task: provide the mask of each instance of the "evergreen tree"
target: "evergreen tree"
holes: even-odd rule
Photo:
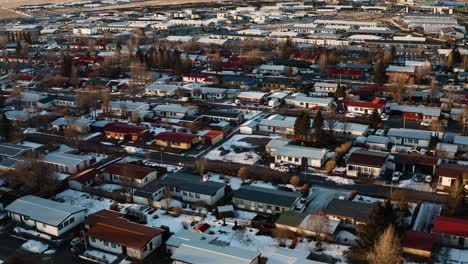
[[[320,110],[316,113],[316,114],[314,118],[313,123],[314,134],[316,137],[316,139],[320,140],[321,135],[323,134],[324,124],[324,119]]]
[[[378,58],[375,63],[374,68],[374,73],[373,80],[375,84],[381,85],[385,83],[385,66],[384,62],[382,58]]]
[[[401,231],[401,226],[398,222],[398,216],[393,208],[391,202],[387,200],[384,204],[378,202],[373,205],[366,224],[362,226],[358,232],[357,249],[362,252],[367,252],[374,247],[377,240],[386,228],[393,225],[397,231]]]
[[[336,99],[341,98],[345,98],[346,96],[346,92],[344,87],[339,84],[338,84],[337,88],[334,94],[334,98]]]
[[[0,139],[8,141],[10,139],[12,130],[12,126],[10,120],[8,120],[4,114],[0,117]]]
[[[308,114],[306,112],[302,111],[299,116],[296,120],[294,126],[294,131],[295,137],[300,139],[305,141],[309,133],[310,127],[310,118]]]
[[[18,40],[16,44],[16,54],[21,54],[22,50],[22,45],[20,41]]]
[[[380,126],[382,122],[380,115],[376,108],[374,108],[371,115],[369,116],[368,120],[371,128],[376,128],[380,127]]]
[[[72,76],[73,66],[73,59],[71,55],[67,54],[65,54],[62,59],[61,71],[62,75],[66,77],[70,77]]]
[[[174,73],[176,76],[180,77],[183,73],[184,71],[182,61],[181,62],[180,56],[176,56],[175,58]]]

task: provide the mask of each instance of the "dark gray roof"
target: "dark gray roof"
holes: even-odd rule
[[[167,176],[161,180],[161,184],[167,186],[173,186],[178,188],[183,191],[185,191],[202,194],[209,195],[215,195],[220,189],[225,187],[226,185],[222,183],[207,181],[203,181],[202,177],[195,175],[187,173],[175,173]]]
[[[234,192],[234,198],[251,201],[263,203],[285,207],[289,207],[293,206],[296,201],[301,195],[298,193],[278,190],[274,189],[264,188],[252,186],[244,186]]]
[[[324,212],[329,215],[339,216],[354,219],[360,222],[366,222],[370,213],[373,204],[352,201],[348,200],[334,199],[328,205]]]
[[[156,192],[162,188],[163,186],[160,182],[159,180],[154,180],[156,181],[153,181],[140,188],[136,189],[133,195],[139,197],[147,198],[151,198],[155,192]]]
[[[289,226],[294,227],[298,227],[304,220],[308,214],[306,213],[297,212],[291,211],[287,211],[282,213],[275,223],[281,225]]]
[[[20,155],[24,152],[33,149],[30,147],[26,146],[18,145],[7,143],[1,143],[0,146],[0,156],[7,157],[16,157]]]

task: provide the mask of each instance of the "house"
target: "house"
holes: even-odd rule
[[[232,86],[245,89],[248,90],[251,88],[257,87],[256,86],[258,82],[256,80],[249,77],[236,75],[224,75],[221,80],[222,84],[228,86]]]
[[[395,170],[403,172],[416,173],[418,172],[430,175],[435,175],[436,171],[436,167],[438,166],[440,162],[439,158],[432,156],[426,156],[418,154],[396,153],[394,156]]]
[[[284,138],[280,137],[281,138],[274,138],[272,139],[266,144],[265,149],[267,153],[273,156],[278,148],[288,145],[293,139]]]
[[[367,223],[370,212],[372,208],[372,204],[362,202],[358,202],[349,200],[333,199],[324,210],[324,212],[329,218],[334,219],[338,219],[342,221],[342,225],[346,227],[355,227]]]
[[[366,139],[365,143],[366,147],[370,150],[380,150],[387,151],[390,145],[390,140],[388,137],[384,136],[369,135]]]
[[[323,166],[326,160],[326,155],[328,151],[325,149],[321,149],[301,146],[291,145],[285,145],[277,148],[274,154],[276,164],[285,164],[299,166],[303,166],[314,167],[319,168]]]
[[[274,65],[264,64],[259,67],[258,71],[260,74],[269,75],[274,75],[276,76],[281,75],[286,73],[287,67],[282,65]]]
[[[143,138],[147,135],[148,131],[146,128],[141,127],[124,123],[116,122],[105,124],[104,128],[104,132],[107,139],[117,140],[130,141],[137,141]]]
[[[82,171],[68,178],[67,179],[69,188],[80,191],[82,191],[87,187],[91,186],[95,181],[98,174],[97,170],[95,168],[91,168]]]
[[[444,191],[449,191],[456,182],[458,177],[461,176],[463,180],[465,185],[465,189],[468,189],[468,167],[464,165],[454,164],[441,164],[437,170],[438,179],[438,183],[436,189]]]
[[[171,258],[174,264],[213,264],[222,262],[224,264],[256,264],[260,263],[260,259],[261,253],[256,251],[227,245],[223,246],[215,243],[209,243],[203,240],[200,241],[192,240],[183,242],[174,252]]]
[[[388,157],[388,153],[381,152],[361,150],[353,151],[349,157],[346,163],[347,173],[348,176],[361,177],[361,176],[368,177],[372,177],[376,178],[381,176],[381,174],[385,171],[386,167],[386,162]]]
[[[217,81],[215,76],[213,76],[205,74],[184,74],[182,77],[182,81],[185,82],[191,82],[209,84],[213,84]]]
[[[444,158],[455,159],[455,155],[457,154],[458,150],[458,145],[454,144],[446,143],[437,143],[436,148],[436,156],[440,158]]]
[[[230,110],[231,111],[223,110],[209,110],[205,112],[200,116],[213,121],[224,121],[228,122],[232,124],[239,124],[244,121],[244,113]]]
[[[163,105],[160,105],[156,106],[153,110],[155,116],[159,117],[175,119],[180,119],[186,116],[192,116],[198,113],[198,109],[197,107],[189,106],[183,106],[176,104],[167,104]]]
[[[337,88],[340,85],[337,83],[321,82],[317,82],[313,85],[315,93],[316,92],[325,93],[335,93]]]
[[[72,118],[60,117],[51,123],[52,127],[58,131],[63,131],[63,130],[68,128],[72,128],[79,132],[84,133],[89,131],[90,130],[90,126],[93,122],[93,121],[89,119],[84,117],[76,118]]]
[[[28,157],[26,156],[30,155],[33,151],[32,147],[8,143],[0,143],[0,158],[12,158],[12,159]]]
[[[327,219],[327,230],[321,228],[318,230],[314,223],[318,221],[314,220],[314,217],[320,217],[315,214],[311,214],[292,211],[287,211],[282,213],[276,221],[274,225],[278,228],[285,228],[290,230],[294,232],[298,232],[299,230],[304,231],[305,234],[309,236],[317,236],[317,230],[323,238],[332,239],[341,221],[336,219]]]
[[[407,254],[427,258],[431,258],[432,254],[435,244],[435,239],[433,234],[417,231],[412,230],[408,230],[405,235],[402,241],[402,251]]]
[[[234,192],[233,201],[234,206],[240,209],[254,211],[256,212],[273,214],[280,213],[287,211],[293,211],[300,200],[301,195],[300,193],[277,190],[253,186],[243,186]]]
[[[164,230],[135,223],[125,219],[121,213],[108,210],[101,210],[89,216],[85,221],[87,241],[91,247],[101,250],[116,254],[125,255],[133,259],[142,260],[144,259],[162,245],[162,237]]]
[[[149,104],[143,102],[123,101],[111,101],[108,103],[108,107],[103,110],[107,113],[109,113],[115,115],[119,115],[123,117],[134,116],[142,117],[146,115],[148,112],[149,108]]]
[[[371,102],[359,101],[345,100],[344,103],[347,107],[347,111],[350,113],[362,114],[369,115],[375,110],[379,113],[379,115],[383,113],[384,108],[386,104],[385,100],[378,98],[374,98]]]
[[[457,40],[464,39],[466,34],[462,28],[458,27],[454,26],[456,27],[446,27],[441,29],[439,34],[445,38],[448,38],[453,40]]]
[[[158,201],[162,199],[166,192],[166,190],[159,180],[154,180],[143,186],[135,189],[132,195],[133,200],[135,203],[157,207],[161,205],[161,204],[156,201]]]
[[[218,237],[210,235],[197,232],[190,230],[186,230],[182,229],[171,236],[166,242],[166,247],[167,253],[172,254],[174,253],[176,249],[180,247],[184,242],[197,241],[204,241],[208,243],[215,240]]]
[[[204,100],[209,100],[211,101],[227,99],[231,99],[235,98],[239,90],[235,89],[230,89],[211,87],[200,87],[198,88],[192,89],[192,97]]]
[[[155,180],[158,176],[158,171],[155,169],[143,166],[133,164],[121,163],[115,163],[103,168],[102,175],[107,182],[122,184],[127,185],[134,187],[141,187]]]
[[[445,246],[461,248],[466,249],[468,248],[468,220],[459,218],[441,216],[437,216],[435,219],[432,230],[432,233],[435,234],[436,238],[438,242]]]
[[[163,147],[176,149],[187,150],[191,149],[195,145],[201,142],[201,140],[199,136],[192,134],[181,133],[175,132],[162,132],[154,137],[156,145]]]
[[[300,94],[295,94],[288,96],[285,100],[286,104],[291,107],[300,108],[319,110],[322,109],[328,109],[331,105],[333,101],[333,98],[327,97],[308,97],[304,95]]]
[[[81,171],[88,168],[95,162],[95,158],[92,158],[88,156],[77,155],[73,154],[59,152],[50,153],[45,155],[41,161],[42,162],[48,165],[57,172],[59,173],[76,174]]]
[[[437,107],[413,106],[393,104],[389,106],[392,114],[402,114],[405,119],[421,120],[428,121],[438,120],[441,114],[441,109]]]
[[[293,135],[294,133],[294,126],[296,119],[296,117],[283,116],[278,114],[275,114],[271,115],[266,118],[261,119],[258,123],[258,131],[269,134],[269,135],[274,134]]]
[[[397,145],[403,145],[421,147],[428,147],[430,143],[432,136],[432,132],[428,131],[412,129],[400,128],[392,128],[388,130],[387,135],[391,140],[392,144]]]
[[[162,179],[160,183],[164,186],[169,189],[170,193],[172,196],[180,198],[182,201],[192,203],[200,203],[209,206],[213,206],[221,199],[225,196],[225,184],[216,182],[207,181],[203,181],[201,177],[192,174],[184,173],[177,173],[168,175]]]
[[[85,218],[85,213],[86,209],[84,208],[45,199],[31,195],[30,195],[19,198],[6,207],[5,210],[8,215],[13,221],[29,227],[34,228],[41,232],[57,237],[61,236],[81,223]]]
[[[215,145],[216,144],[224,139],[224,135],[223,131],[215,130],[210,130],[209,132],[203,135],[203,140],[205,144]]]
[[[59,107],[63,107],[76,108],[77,106],[77,101],[75,97],[73,96],[58,96],[53,99],[53,106]]]
[[[145,86],[145,94],[155,96],[174,96],[179,86],[175,85],[165,85],[153,83],[154,84],[149,84]]]
[[[468,152],[468,136],[462,136],[458,135],[454,137],[453,142],[454,144],[458,145],[458,150],[460,153],[464,153]]]
[[[237,97],[241,104],[244,103],[262,104],[266,99],[266,98],[268,95],[267,93],[259,92],[241,92]]]

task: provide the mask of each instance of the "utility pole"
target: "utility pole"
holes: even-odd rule
[[[85,248],[86,252],[88,250],[87,246],[86,235],[85,234],[85,230],[84,229],[82,230],[83,234]]]

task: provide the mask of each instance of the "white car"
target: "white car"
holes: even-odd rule
[[[381,115],[381,120],[383,121],[387,121],[389,117],[387,114],[383,113]]]
[[[422,121],[420,125],[424,127],[429,127],[430,126],[430,122],[428,121]]]
[[[347,112],[346,117],[353,118],[357,116],[355,113],[348,113]]]
[[[376,136],[383,136],[385,131],[382,129],[378,129],[375,133]]]
[[[392,181],[396,182],[400,180],[400,177],[403,176],[403,173],[398,171],[394,171],[392,175]]]
[[[424,179],[426,183],[431,183],[432,181],[432,176],[430,175],[426,175]]]
[[[287,166],[281,166],[274,168],[278,171],[286,173],[289,172],[289,167]]]

